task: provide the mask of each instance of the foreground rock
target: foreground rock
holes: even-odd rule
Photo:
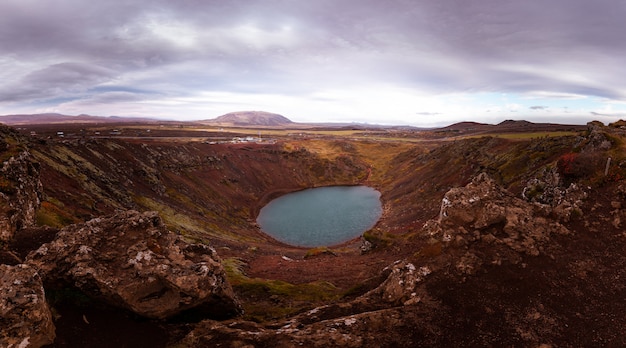
[[[39,269],[46,283],[74,286],[88,295],[116,306],[126,308],[142,316],[161,319],[176,315],[192,308],[208,318],[227,318],[240,313],[240,307],[226,278],[220,262],[214,250],[204,245],[189,244],[167,229],[156,212],[141,213],[134,211],[128,211],[106,218],[97,218],[85,223],[69,226],[59,231],[55,240],[42,246],[28,256],[27,262]]]
[[[203,321],[179,343],[184,347],[201,347],[218,346],[229,342],[231,347],[259,347],[263,346],[280,347],[404,347],[420,345],[432,345],[440,339],[441,332],[426,321],[425,313],[432,309],[430,303],[422,303],[421,299],[425,292],[421,282],[432,272],[428,267],[418,267],[405,260],[396,262],[383,270],[386,280],[373,290],[349,302],[330,305],[316,308],[285,321],[274,322],[263,325],[246,321],[218,322],[210,320]],[[406,335],[406,330],[412,334]]]
[[[35,163],[27,149],[19,142],[19,136],[16,131],[0,124],[0,158],[5,158],[0,165],[0,242],[6,242],[12,239],[16,232],[25,227],[33,226],[35,222],[35,214],[41,202],[42,186],[39,177],[39,165]]]
[[[466,187],[453,188],[446,193],[442,201],[439,219],[430,221],[426,224],[425,229],[429,235],[440,239],[444,242],[459,246],[463,246],[476,241],[481,241],[489,243],[503,244],[518,252],[534,256],[539,255],[545,245],[553,234],[567,234],[571,232],[562,224],[550,217],[553,210],[551,206],[527,201],[514,197],[511,193],[499,186],[489,177],[483,173],[474,178]]]
[[[46,302],[42,282],[35,269],[23,264],[14,266],[0,265],[0,314],[0,347],[13,348],[39,347],[53,343],[55,336],[55,329],[50,310]]]

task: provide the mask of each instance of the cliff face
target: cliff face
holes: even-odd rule
[[[45,193],[50,198],[43,206],[41,217],[58,228],[77,220],[86,220],[121,209],[158,210],[168,226],[199,238],[239,245],[255,240],[266,243],[267,239],[255,231],[250,219],[255,219],[257,210],[278,194],[315,186],[337,184],[357,184],[367,176],[367,167],[362,161],[346,156],[331,160],[321,158],[303,148],[286,148],[279,144],[240,144],[214,145],[197,142],[180,142],[101,139],[90,139],[82,141],[54,142],[34,147],[33,153],[41,164],[42,176],[55,184],[45,185]]]
[[[0,241],[7,242],[12,239],[14,235],[22,229],[34,225],[36,212],[41,203],[43,188],[39,178],[39,167],[26,147],[24,141],[16,131],[0,124],[0,158],[2,162],[0,166]]]

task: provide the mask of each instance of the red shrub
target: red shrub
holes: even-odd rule
[[[567,153],[560,157],[557,162],[557,170],[564,178],[582,178],[591,176],[599,165],[600,158],[591,154]]]

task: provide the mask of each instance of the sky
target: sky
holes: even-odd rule
[[[440,126],[462,121],[497,123],[510,119],[544,122],[584,124],[594,119],[607,123],[626,118],[626,0],[262,0],[116,0],[98,1],[76,0],[0,0],[0,114],[28,114],[54,112],[71,115],[135,116],[183,120],[211,119],[229,112],[251,110],[279,113],[296,122],[350,122],[423,126]]]

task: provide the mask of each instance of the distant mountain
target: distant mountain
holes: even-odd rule
[[[153,122],[158,120],[149,118],[137,117],[103,116],[94,116],[82,114],[77,116],[66,115],[55,113],[45,113],[41,114],[21,114],[0,116],[0,122],[12,126],[34,124],[53,124],[76,123],[117,123],[136,122],[140,123],[145,122]]]
[[[537,125],[537,124],[524,120],[506,120],[496,125],[499,127],[529,127],[533,125]],[[540,122],[539,125],[541,124]]]
[[[495,131],[504,132],[525,132],[532,131],[536,132],[538,131],[573,130],[582,130],[588,127],[585,125],[574,125],[551,123],[535,123],[524,120],[506,120],[494,126],[493,126]]]
[[[492,125],[487,124],[483,123],[471,122],[460,122],[445,127],[439,128],[439,130],[446,131],[462,131],[473,130],[482,129],[486,127],[491,127]]]
[[[201,122],[225,124],[239,126],[284,126],[293,124],[293,122],[284,116],[277,114],[260,111],[243,111],[239,112],[234,112],[223,115],[211,120],[206,120]]]
[[[445,127],[434,129],[438,132],[468,135],[473,134],[481,134],[485,135],[501,133],[543,132],[568,131],[578,131],[586,129],[586,126],[580,125],[575,125],[548,123],[535,123],[524,120],[506,120],[496,124],[489,124],[473,122],[460,122]]]

